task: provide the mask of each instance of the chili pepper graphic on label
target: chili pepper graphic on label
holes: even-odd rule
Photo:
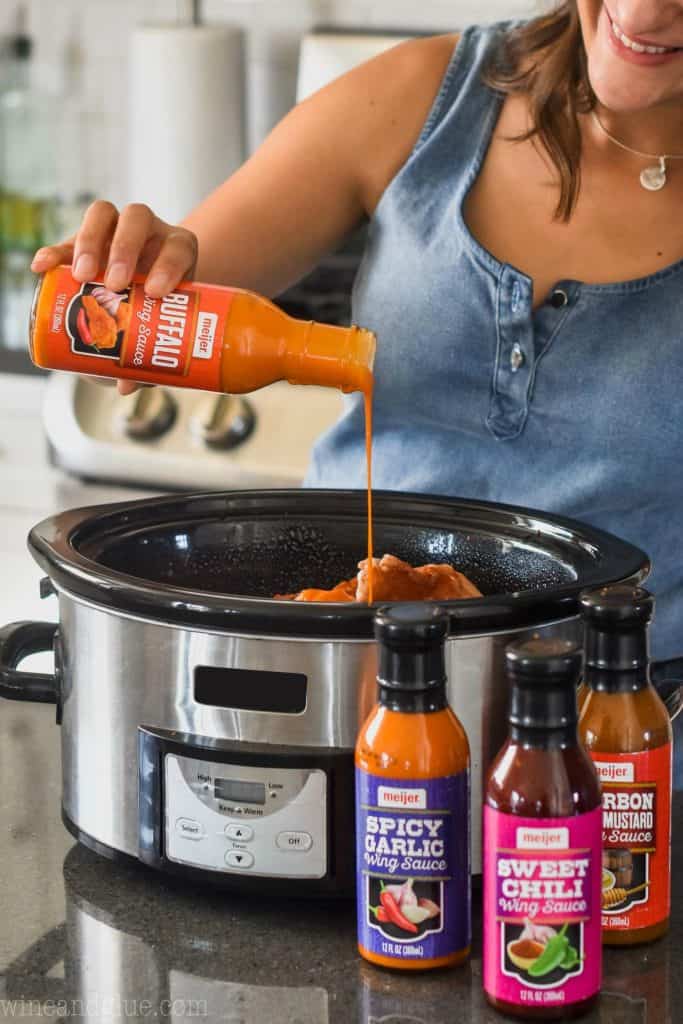
[[[531,977],[542,977],[550,973],[564,961],[569,951],[569,941],[566,935],[568,925],[565,923],[558,934],[549,940],[543,952],[530,966],[528,972]]]
[[[401,911],[393,895],[383,886],[380,896],[380,901],[391,923],[395,924],[399,928],[412,934],[417,934],[418,930],[417,926],[407,919]]]
[[[582,959],[579,955],[575,947],[570,945],[560,966],[562,970],[568,971],[572,970],[576,965],[580,963]]]
[[[77,314],[76,323],[80,338],[86,344],[94,347],[94,343],[87,321],[85,311],[81,308]]]
[[[377,906],[368,905],[368,909],[378,922],[385,924],[392,923],[404,930],[416,934],[424,923],[438,916],[441,912],[439,905],[432,900],[424,897],[419,898],[414,891],[414,879],[410,878],[400,884],[390,884],[380,881],[380,902],[382,893],[392,899],[399,914],[411,925],[416,926],[416,932],[404,925],[397,925],[397,921],[389,916],[386,907],[381,904]]]

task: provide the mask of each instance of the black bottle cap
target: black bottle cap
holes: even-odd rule
[[[577,720],[576,688],[580,677],[582,664],[582,647],[572,641],[556,638],[533,637],[529,640],[511,645],[506,650],[507,667],[512,685],[509,719],[512,728],[550,730],[575,728]]]
[[[654,612],[654,599],[651,593],[642,587],[622,583],[584,592],[580,599],[583,616],[585,621],[605,629],[637,628],[650,622]]]
[[[381,609],[375,617],[375,634],[379,647],[378,681],[380,688],[380,698],[384,704],[389,693],[402,696],[407,699],[439,690],[445,691],[446,677],[444,647],[449,628],[449,618],[446,612],[439,607],[423,603],[405,603]],[[419,710],[427,709],[422,705]]]
[[[584,592],[580,600],[585,628],[585,662],[587,669],[595,669],[607,672],[633,672],[645,668],[648,663],[647,629],[654,612],[654,599],[651,593],[643,588],[629,584],[616,584],[611,586]]]
[[[535,636],[529,640],[508,646],[506,653],[508,669],[513,679],[520,678],[538,681],[542,684],[549,679],[564,679],[580,672],[582,657],[580,647],[572,641],[556,638],[546,638]]]

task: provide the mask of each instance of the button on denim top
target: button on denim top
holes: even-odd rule
[[[460,38],[437,98],[412,155],[385,191],[371,223],[367,249],[354,289],[353,321],[377,332],[374,455],[374,484],[377,488],[442,494],[525,505],[585,520],[643,548],[654,561],[650,585],[657,596],[652,652],[658,659],[683,654],[683,547],[681,543],[683,390],[683,260],[645,278],[602,286],[559,280],[544,304],[532,311],[532,281],[515,267],[499,262],[474,239],[463,220],[463,202],[482,165],[501,108],[502,98],[482,82],[482,73],[508,24],[466,30]],[[364,422],[361,396],[348,396],[342,418],[316,445],[306,485],[322,487],[363,487],[365,483]],[[519,231],[524,232],[524,211],[519,209]]]

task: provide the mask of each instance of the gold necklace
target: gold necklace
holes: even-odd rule
[[[643,188],[649,191],[659,191],[667,184],[667,173],[666,160],[683,160],[683,154],[655,154],[642,152],[628,146],[612,135],[602,123],[596,111],[592,110],[592,115],[599,128],[610,141],[622,149],[634,155],[647,159],[658,159],[658,165],[644,168],[640,174],[640,183]]]

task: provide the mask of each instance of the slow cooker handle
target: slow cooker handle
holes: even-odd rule
[[[683,658],[676,658],[668,661],[652,662],[650,668],[651,680],[665,704],[672,722],[678,716],[683,709]]]
[[[53,651],[57,623],[44,622],[20,621],[8,625],[0,630],[0,695],[7,699],[48,703],[57,703],[57,685],[56,676],[52,674],[18,671],[17,666],[27,657],[35,653]]]

